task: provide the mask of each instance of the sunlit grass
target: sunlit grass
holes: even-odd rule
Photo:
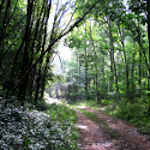
[[[80,100],[82,101],[79,101],[75,102],[77,101],[73,102],[68,102],[68,104],[70,104],[72,106],[76,106],[77,105],[81,107],[85,107],[96,108],[100,107],[100,103],[93,100],[87,100],[89,101],[85,100]]]

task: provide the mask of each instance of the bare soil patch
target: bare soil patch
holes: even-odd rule
[[[76,124],[80,129],[80,138],[78,141],[78,145],[79,149],[84,150],[150,150],[150,139],[147,135],[143,135],[137,132],[137,128],[128,125],[124,122],[123,121],[111,116],[108,116],[99,111],[89,108],[81,108],[89,112],[96,113],[98,117],[98,119],[103,121],[107,123],[109,127],[110,128],[114,130],[116,135],[118,136],[114,136],[114,133],[112,133],[104,127],[100,125],[100,126],[96,123],[92,121],[88,117],[84,116],[81,112],[77,111],[78,119],[78,120]]]

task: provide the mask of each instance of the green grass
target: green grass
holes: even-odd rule
[[[58,104],[60,105],[55,104],[51,104],[51,106],[49,110],[46,110],[46,113],[50,115],[53,119],[53,121],[56,121],[60,123],[62,128],[63,129],[67,131],[69,133],[66,133],[66,137],[63,138],[64,142],[65,143],[66,143],[65,147],[63,148],[62,146],[58,149],[63,149],[65,148],[67,150],[67,149],[69,150],[74,149],[78,149],[77,146],[76,140],[78,137],[78,129],[74,127],[75,122],[77,121],[77,117],[76,112],[72,109],[68,108],[67,106],[63,104],[62,105]],[[67,144],[66,142],[67,140]],[[72,148],[71,146],[72,144]]]
[[[100,105],[101,107],[100,103],[93,100],[87,100],[89,101],[85,100],[80,101],[77,102],[73,101],[75,102],[70,101],[66,102],[73,107],[74,106],[78,105],[92,108],[98,108]]]
[[[98,124],[103,126],[107,128],[108,127],[107,123],[102,120],[100,120],[96,114],[91,112],[86,111],[81,109],[79,109],[84,115],[90,118],[90,119]]]

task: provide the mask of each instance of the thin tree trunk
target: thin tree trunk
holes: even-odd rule
[[[147,0],[147,10],[148,14],[147,12],[147,17],[148,23],[147,21],[148,27],[147,25],[148,29],[148,34],[149,48],[149,74],[148,83],[148,87],[149,99],[150,97],[150,84],[149,86],[150,82],[150,0]],[[149,107],[148,111],[150,112],[150,99],[149,102]]]
[[[106,90],[106,87],[109,87],[104,85],[105,83],[104,79],[105,81],[105,74],[104,65],[105,67],[104,61],[105,63],[104,58],[104,53],[102,53],[102,64],[103,62],[102,67],[102,90]],[[104,95],[104,94],[103,93],[103,95]]]
[[[127,57],[125,47],[124,40],[125,42],[124,32],[122,35],[121,30],[119,24],[118,26],[120,35],[122,47],[123,48],[123,52],[125,61],[126,75],[126,78],[127,90],[126,94],[128,98],[130,98],[129,89],[129,84],[130,86],[129,79],[129,69],[127,61]]]
[[[43,99],[45,88],[45,86],[46,82],[45,84],[46,80],[46,77],[48,69],[48,67],[50,60],[51,57],[47,57],[46,64],[42,77],[41,90],[41,97],[39,98]]]
[[[138,97],[142,96],[141,95],[141,68],[142,54],[140,48],[139,51],[139,82],[138,80],[139,87],[139,91],[138,94],[139,92]],[[138,18],[138,27],[140,30],[140,28],[139,15]],[[139,41],[141,39],[139,35]],[[140,42],[141,44],[141,41]]]
[[[97,60],[97,55],[95,45],[93,40],[92,33],[91,20],[90,22],[90,36],[92,44],[92,46],[94,50],[94,54],[95,58],[94,63],[96,72],[95,77],[95,81],[96,95],[96,101],[99,101],[98,88],[98,73]]]
[[[87,55],[86,42],[85,38],[86,38],[85,36],[84,40],[84,50],[85,64],[85,87],[86,95],[86,99],[89,100],[88,86],[88,81],[87,77],[88,69],[88,62],[86,61],[88,61],[87,57],[89,56]],[[85,35],[86,36],[86,22],[85,24],[85,34],[84,32]]]
[[[114,73],[115,77],[115,81],[117,93],[117,95],[120,101],[121,101],[121,99],[119,91],[118,80],[116,66],[114,55],[114,42],[112,33],[111,22],[108,17],[108,21],[109,35],[110,42],[111,52],[111,59],[113,60],[111,60],[113,64]]]
[[[38,73],[37,82],[35,94],[35,98],[34,101],[37,102],[38,100],[39,90],[40,86],[41,74],[41,65],[40,65]]]
[[[7,23],[9,19],[9,13],[11,6],[11,0],[8,0],[6,6],[6,8],[4,18],[2,24],[2,26],[0,32],[0,48],[2,43],[3,42],[6,31]]]
[[[132,53],[132,68],[131,73],[132,81],[131,86],[132,84],[131,88],[132,86],[132,98],[131,102],[134,102],[134,100],[135,94],[134,96],[135,91],[134,78],[134,66],[135,68],[134,64],[135,64],[134,58],[136,54],[137,53]]]
[[[88,92],[88,83],[87,79],[88,81],[87,76],[88,69],[87,58],[85,61],[85,85],[86,97],[87,101],[89,99]],[[87,56],[87,52],[85,47],[84,49],[85,55],[85,59]]]
[[[27,24],[25,34],[25,45],[23,57],[23,61],[22,68],[21,77],[23,76],[27,69],[29,65],[28,60],[29,62],[29,51],[30,47],[31,31],[32,28],[31,23],[32,25],[31,18],[33,6],[33,0],[32,1],[28,0],[27,16]],[[27,86],[29,75],[29,73],[25,78],[23,82],[22,83],[19,88],[19,92],[18,97],[21,98],[25,99],[26,92]]]

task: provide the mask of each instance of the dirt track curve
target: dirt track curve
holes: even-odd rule
[[[108,116],[99,111],[89,108],[84,108],[86,111],[95,113],[98,115],[98,119],[105,121],[112,130],[114,130],[117,135],[118,136],[113,136],[115,135],[102,126],[97,125],[96,123],[92,121],[81,113],[82,112],[77,111],[78,119],[77,123],[76,124],[80,129],[80,139],[78,139],[78,146],[80,150],[150,150],[150,137],[146,136],[147,135],[142,135],[138,133],[136,128],[128,125],[126,124],[122,121],[114,117],[110,116]]]

